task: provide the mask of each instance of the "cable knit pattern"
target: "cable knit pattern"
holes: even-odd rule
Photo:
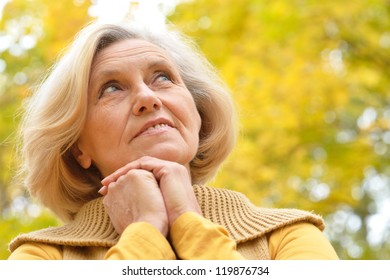
[[[194,191],[205,218],[210,220],[225,227],[229,233],[230,237],[237,242],[239,251],[241,249],[246,252],[246,257],[251,258],[259,258],[266,259],[270,257],[267,254],[268,249],[265,234],[290,224],[304,221],[309,222],[317,226],[320,230],[324,230],[324,224],[322,218],[309,212],[293,209],[279,209],[259,208],[250,203],[248,199],[240,193],[224,189],[194,185]],[[9,248],[11,252],[25,242],[35,242],[76,247],[111,247],[117,243],[119,237],[110,221],[109,217],[105,210],[102,202],[102,198],[98,198],[84,205],[76,216],[74,220],[68,224],[63,226],[49,228],[25,234],[20,235],[10,242]],[[257,244],[262,247],[255,250],[250,250],[248,244]]]

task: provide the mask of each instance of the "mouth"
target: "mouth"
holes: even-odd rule
[[[145,131],[150,131],[156,129],[161,129],[167,127],[171,127],[167,124],[163,123],[159,124],[157,124],[153,126],[146,129]]]
[[[167,131],[175,127],[174,126],[169,120],[162,118],[158,118],[160,119],[153,120],[146,123],[139,131],[135,136],[134,138],[141,136],[158,134],[159,133]]]

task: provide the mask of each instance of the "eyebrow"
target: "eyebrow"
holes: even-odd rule
[[[165,67],[172,71],[172,70],[176,70],[175,69],[174,63],[164,58],[158,58],[156,59],[154,58],[149,60],[145,69],[152,69],[160,67]],[[122,73],[121,69],[119,69],[116,67],[114,68],[106,68],[100,69],[93,74],[95,75],[91,75],[91,79],[93,77],[96,79],[100,79],[101,77],[118,75]]]
[[[166,66],[170,68],[173,68],[174,64],[170,61],[166,59],[154,59],[150,61],[149,61],[148,65],[148,69],[153,68],[155,68],[161,66]]]

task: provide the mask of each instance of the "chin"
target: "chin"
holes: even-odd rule
[[[163,160],[174,162],[184,165],[188,165],[195,155],[195,153],[188,153],[180,152],[180,150],[176,148],[175,149],[171,149],[167,150],[167,149],[146,153],[139,157],[146,156],[148,156],[157,158]]]

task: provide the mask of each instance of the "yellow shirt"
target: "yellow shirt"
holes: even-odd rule
[[[110,260],[126,259],[130,260],[149,259],[157,260],[192,259],[212,260],[219,259],[243,259],[242,255],[236,250],[236,242],[229,238],[227,231],[222,227],[194,213],[188,212],[179,217],[170,230],[169,241],[156,229],[150,224],[141,222],[129,225],[122,234],[117,244],[110,248],[105,255],[105,259]],[[323,259],[338,259],[336,252],[320,230],[310,223],[301,222],[293,224],[274,231],[268,235],[269,247],[269,253],[272,259],[282,260],[297,259]],[[58,245],[51,245],[40,243],[24,243],[13,252],[9,258],[11,260],[62,260],[62,247]]]

